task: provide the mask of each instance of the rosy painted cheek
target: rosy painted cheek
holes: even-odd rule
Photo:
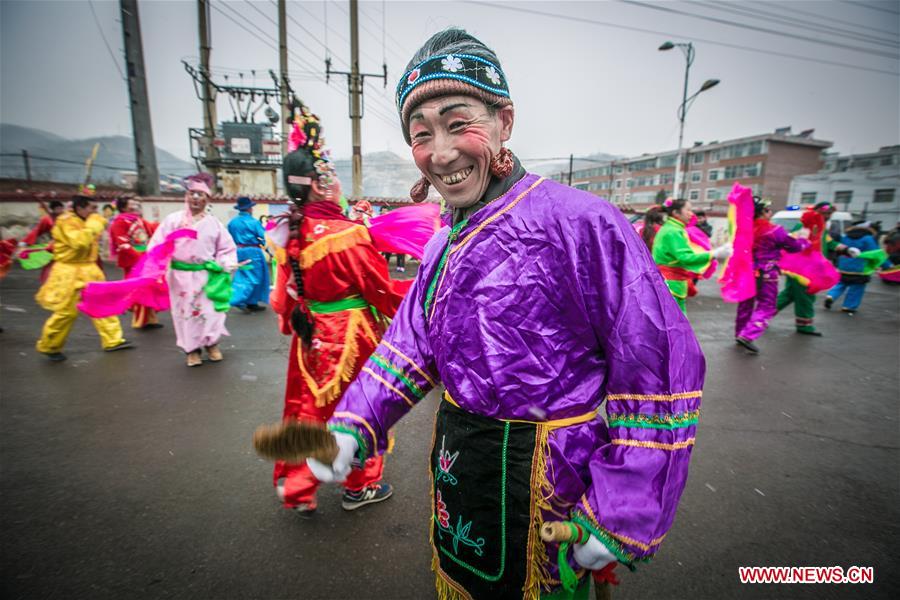
[[[422,144],[418,144],[414,142],[411,149],[412,151],[414,162],[421,171],[426,172],[430,162],[430,151]]]
[[[459,134],[457,139],[456,148],[461,154],[473,157],[480,157],[484,160],[489,160],[492,153],[490,145],[491,141],[490,136],[485,131],[476,129],[469,129]]]
[[[464,148],[469,151],[471,151],[477,148],[489,146],[491,141],[490,137],[487,132],[481,129],[473,128],[469,128],[459,134],[459,147]]]

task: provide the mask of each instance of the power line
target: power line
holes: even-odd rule
[[[209,3],[209,6],[218,12],[223,16],[248,33],[262,43],[269,47],[276,52],[278,51],[277,47],[260,38],[257,34],[251,31],[242,24],[220,9],[218,4]],[[223,6],[228,6],[228,4],[224,2]]]
[[[290,20],[306,33],[309,37],[311,39],[327,50],[324,44],[320,41],[308,30],[300,23],[289,14],[287,14],[288,20]],[[278,25],[277,21],[265,14],[255,3],[248,0],[243,0],[248,4],[257,12],[276,26]],[[288,36],[312,54],[316,54],[311,48],[307,46],[300,40],[289,33]],[[274,1],[271,3],[277,6]]]
[[[701,15],[659,5],[649,4],[633,0],[619,0],[617,1],[647,9],[685,16],[717,23],[733,27],[765,33],[832,47],[842,48],[857,52],[894,59],[900,58],[898,54],[863,48],[851,45],[804,36],[744,23],[740,23],[712,16]]]
[[[802,15],[806,17],[810,17],[815,18],[821,21],[826,20],[820,14],[791,7],[786,6],[784,2],[772,4],[771,2],[767,2],[760,1],[759,3],[763,4],[772,8],[776,8],[780,10]],[[872,27],[852,22],[846,21],[844,25],[867,30],[874,31],[880,33],[893,35],[896,39],[897,32]]]
[[[896,49],[900,47],[900,42],[876,37],[869,34],[858,33],[825,25],[820,25],[758,9],[750,8],[737,4],[725,5],[721,3],[706,1],[700,1],[695,3],[718,10],[763,21],[771,22],[809,31],[844,36],[855,41],[886,46]]]
[[[277,50],[275,46],[267,42],[267,40],[277,43],[273,35],[267,32],[250,19],[238,11],[232,6],[225,4],[223,6],[228,6],[231,11],[246,22],[254,27],[260,34],[255,33],[249,30],[229,15],[223,12],[221,14],[270,47]],[[311,69],[310,73],[321,73],[318,69],[304,58],[296,54],[289,50],[289,54],[297,61],[305,65]],[[259,38],[261,34],[264,38]],[[307,46],[302,46],[305,48],[309,49]],[[293,39],[293,36],[288,35]]]
[[[259,41],[277,51],[277,47],[270,44],[267,40],[275,41],[274,37],[258,26],[254,21],[238,11],[232,6],[226,3],[222,6],[228,6],[231,11],[259,31],[259,34],[253,32],[228,14],[220,10],[216,4],[209,4],[214,8],[219,11],[222,15],[251,35],[259,39]],[[396,123],[392,121],[386,112],[383,107],[375,106],[367,106],[368,110],[377,118],[390,127],[396,127]],[[289,50],[290,56],[300,63],[309,67],[315,71],[315,66],[302,57]],[[335,87],[336,83],[326,86],[342,96],[344,96],[340,89]],[[324,83],[324,76],[320,75],[316,80]],[[376,103],[379,100],[379,96],[375,96]],[[289,33],[289,37],[294,38]],[[261,34],[264,38],[259,38]]]
[[[60,163],[67,165],[75,165],[71,167],[66,168],[76,168],[80,169],[85,167],[85,161],[78,161],[40,156],[29,153],[28,155],[29,159]],[[102,164],[94,162],[92,166],[96,168],[102,168],[114,170],[133,170],[135,166],[114,166]],[[0,153],[0,157],[11,157],[22,158],[22,153]]]
[[[408,61],[406,54],[407,50],[388,32],[383,28],[384,35],[389,40],[393,42],[396,47],[395,54],[402,62]],[[361,13],[368,18],[373,24],[378,25],[372,16],[361,9]]]
[[[680,34],[632,26],[561,14],[475,0],[461,0],[467,3],[481,5],[499,9],[538,15],[576,22],[580,23],[669,37],[685,37]],[[900,73],[886,70],[845,63],[746,46],[691,36],[691,40],[718,46],[727,47],[743,51],[776,56],[817,63],[885,74],[900,78]]]
[[[115,55],[111,47],[106,38],[95,11],[92,0],[88,0],[89,7],[93,16],[94,21],[111,58],[122,80],[127,80],[122,70],[119,65]]]
[[[881,11],[889,14],[900,15],[900,11],[894,11],[884,8],[875,6],[861,2],[852,2],[848,0],[838,0],[844,3],[862,7],[867,8],[872,10]]]

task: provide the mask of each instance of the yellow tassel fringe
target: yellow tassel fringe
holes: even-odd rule
[[[549,501],[554,492],[552,485],[547,475],[549,464],[549,427],[539,424],[536,429],[535,448],[532,463],[531,488],[531,523],[529,534],[528,566],[529,570],[523,590],[524,600],[539,600],[542,591],[550,591],[551,578],[546,546],[539,534],[543,521],[543,512],[552,508]]]
[[[302,269],[307,269],[329,254],[339,252],[361,243],[370,242],[371,238],[366,228],[360,225],[354,225],[342,231],[324,236],[311,243],[300,252],[299,263]]]
[[[359,357],[359,349],[356,336],[358,328],[362,328],[365,334],[373,343],[377,345],[377,337],[369,325],[361,309],[350,310],[343,352],[336,367],[334,377],[320,387],[307,370],[302,355],[302,346],[298,347],[298,354],[297,358],[302,376],[315,399],[316,407],[322,407],[336,401],[342,393],[342,384],[348,384],[354,379],[355,375],[353,368]]]

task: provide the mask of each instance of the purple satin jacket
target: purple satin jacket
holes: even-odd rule
[[[755,237],[752,250],[753,256],[754,268],[761,271],[769,271],[777,268],[783,251],[794,253],[802,251],[810,245],[807,240],[792,237],[782,226],[772,225],[770,229],[762,235]]]
[[[579,424],[550,431],[547,476],[554,489],[548,521],[580,514],[622,562],[629,563],[652,556],[671,526],[686,480],[698,416],[706,361],[690,325],[669,292],[644,243],[617,208],[595,196],[528,173],[505,194],[474,214],[452,240],[450,252],[442,262],[451,229],[445,227],[430,240],[417,278],[371,359],[343,396],[329,425],[358,430],[367,454],[386,451],[389,429],[434,386],[443,384],[454,401],[466,411],[493,418],[545,421],[577,417],[598,409],[605,400],[606,421],[600,416]],[[424,305],[437,270],[441,269],[426,316]]]

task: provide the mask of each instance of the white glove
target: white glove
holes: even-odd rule
[[[591,535],[588,541],[583,544],[575,544],[573,547],[573,555],[576,561],[581,567],[591,570],[600,570],[608,564],[617,560],[617,559],[595,536]]]
[[[846,252],[851,258],[855,258],[859,256],[861,254],[861,250],[858,248],[852,247],[848,247],[846,251]]]
[[[729,242],[712,250],[711,253],[712,258],[718,261],[723,260],[731,256],[733,252],[732,246]]]
[[[794,237],[799,238],[809,239],[811,234],[811,230],[807,228],[803,227],[795,232]]]
[[[358,449],[358,443],[352,435],[340,432],[332,432],[338,447],[338,453],[334,461],[331,465],[326,465],[315,459],[311,458],[307,458],[307,464],[313,474],[319,481],[324,483],[341,482],[346,479],[351,470],[351,463]]]
[[[222,264],[223,269],[226,273],[233,274],[242,267],[251,263],[253,261],[250,259],[236,263]]]

